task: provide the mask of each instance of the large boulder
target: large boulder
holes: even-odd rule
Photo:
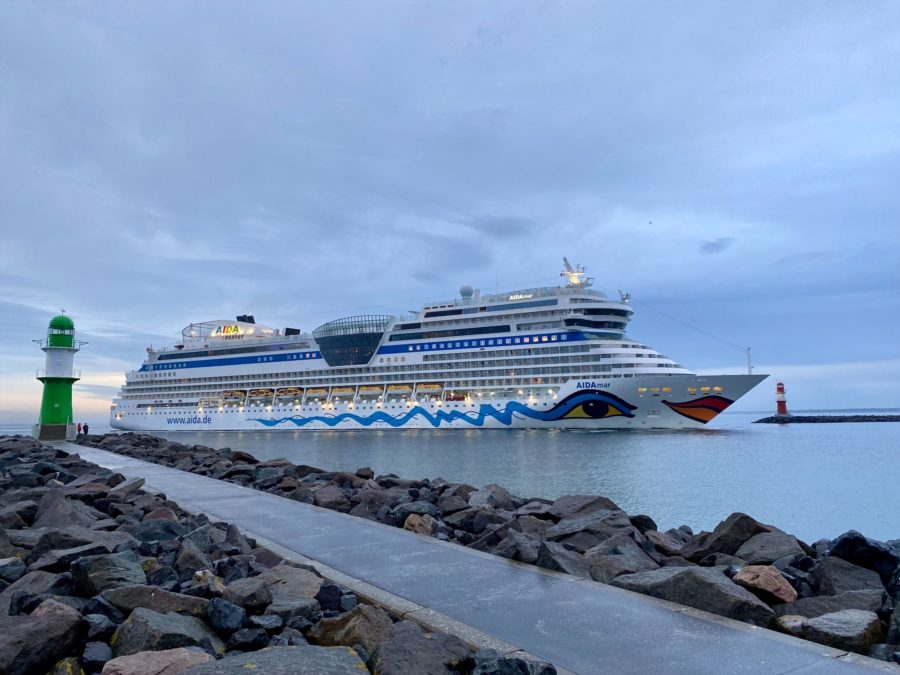
[[[760,532],[749,539],[738,548],[734,555],[752,565],[769,564],[775,561],[789,556],[804,555],[804,551],[795,536],[780,532]]]
[[[314,503],[320,507],[343,512],[349,512],[351,503],[341,488],[333,484],[329,484],[317,489],[314,495]]]
[[[189,531],[188,527],[180,523],[163,519],[149,520],[144,520],[129,528],[132,535],[137,539],[144,542],[161,541],[169,541],[178,539]]]
[[[765,602],[791,603],[797,599],[797,592],[774,566],[768,565],[750,565],[743,568],[733,577],[733,581],[751,592]]]
[[[22,675],[38,672],[45,672],[57,661],[75,650],[81,638],[83,628],[80,613],[76,610],[53,600],[45,600],[30,616],[0,617],[0,672],[9,675]]]
[[[804,621],[802,625],[803,635],[806,639],[840,649],[865,654],[871,646],[880,640],[882,633],[881,623],[877,615],[872,612],[851,609],[832,613]]]
[[[856,531],[851,530],[839,536],[832,542],[829,554],[864,568],[872,570],[878,573],[884,585],[889,585],[892,578],[900,566],[900,552],[887,544],[868,538]]]
[[[438,528],[438,521],[433,517],[427,514],[410,513],[403,523],[403,529],[418,534],[428,536],[432,536]]]
[[[686,567],[669,567],[656,570],[621,576],[612,581],[613,585],[647,595],[686,605],[738,620],[765,627],[769,625],[775,617],[774,612],[750,592],[733,583],[723,572],[716,568]]]
[[[444,522],[452,528],[459,529],[474,534],[479,535],[485,532],[489,526],[505,524],[510,518],[501,514],[495,509],[487,504],[479,506],[472,507],[444,516]]]
[[[146,585],[146,575],[141,566],[132,555],[124,553],[82,557],[72,563],[71,570],[77,585],[84,595],[89,597],[100,593],[106,590],[131,585]]]
[[[796,615],[811,618],[846,609],[855,609],[875,612],[879,610],[883,603],[884,593],[876,589],[863,589],[865,590],[846,591],[836,595],[826,595],[802,598],[790,603],[772,605],[772,609],[779,615]]]
[[[209,603],[206,617],[209,623],[218,634],[225,637],[242,628],[247,622],[247,615],[245,610],[240,606],[227,600],[220,598],[214,598]],[[227,648],[232,649],[231,645]]]
[[[261,613],[272,602],[273,598],[266,581],[258,577],[249,577],[236,580],[227,585],[223,594],[223,598],[244,608],[249,613]]]
[[[619,510],[619,507],[612,501],[604,497],[589,495],[564,495],[555,500],[548,512],[551,517],[557,520],[578,515],[586,514],[592,511],[601,510]]]
[[[641,536],[639,532],[631,523],[628,515],[623,511],[616,509],[604,509],[598,508],[590,511],[577,513],[563,518],[559,522],[545,530],[544,535],[545,540],[559,542],[570,548],[582,553],[611,537],[618,534],[630,534],[635,537]]]
[[[207,555],[191,539],[185,539],[182,543],[181,547],[174,563],[174,567],[178,573],[181,580],[190,580],[194,573],[200,570],[211,570],[213,564]]]
[[[492,552],[496,555],[521,562],[532,564],[537,562],[539,550],[541,543],[538,537],[529,536],[509,527],[505,532],[505,536],[493,547]]]
[[[285,598],[292,598],[298,596],[308,598],[315,598],[324,582],[323,578],[312,570],[285,564],[280,564],[260,574],[257,578],[266,583],[274,600],[279,601]]]
[[[581,555],[568,549],[561,544],[545,541],[540,544],[535,564],[547,569],[565,573],[584,578],[590,578],[589,566]]]
[[[810,582],[819,595],[836,595],[845,591],[871,589],[883,591],[884,587],[880,577],[876,572],[856,565],[834,556],[829,556],[822,559],[810,573]]]
[[[393,624],[387,613],[382,609],[369,605],[358,605],[348,613],[329,619],[323,619],[307,632],[306,637],[311,643],[326,646],[346,646],[361,645],[371,654],[378,646],[390,640],[393,635]]]
[[[393,637],[378,646],[372,654],[369,662],[373,672],[383,675],[407,675],[411,673],[426,675],[433,673],[439,674],[463,671],[465,665],[471,658],[471,651],[459,638],[445,634],[435,633],[426,635],[420,626],[408,620],[403,620],[393,626]]]
[[[117,630],[111,641],[115,656],[129,655],[144,651],[166,650],[181,647],[201,646],[207,640],[216,652],[223,653],[225,646],[216,634],[199,618],[172,613],[160,613],[144,608],[137,608]]]
[[[617,534],[585,552],[584,559],[589,566],[591,578],[596,581],[607,584],[620,575],[657,569],[659,565],[648,556],[629,534]]]
[[[106,516],[78,500],[68,500],[62,490],[51,490],[42,497],[39,503],[35,518],[32,525],[36,528],[45,527],[65,527],[74,525],[86,527],[90,527],[92,523]]]
[[[213,656],[199,650],[182,647],[168,650],[139,652],[132,655],[117,657],[107,662],[102,671],[103,675],[177,675],[194,666],[215,660]]]
[[[646,530],[644,535],[655,547],[660,553],[666,556],[679,556],[684,543],[681,539],[677,538],[668,532],[661,532],[653,530]]]
[[[149,585],[130,585],[107,590],[102,593],[101,597],[126,614],[130,614],[133,610],[142,607],[162,613],[172,612],[196,616],[203,616],[210,601],[206,599],[168,591]]]
[[[679,554],[690,561],[698,562],[708,555],[716,553],[724,553],[730,555],[735,555],[739,548],[753,536],[762,532],[771,531],[769,527],[762,524],[745,513],[732,513],[728,518],[717,525],[713,532],[703,532],[691,538],[682,548]]]
[[[346,675],[350,673],[367,673],[366,665],[352,649],[341,647],[326,647],[307,645],[269,647],[258,651],[230,656],[217,661],[212,661],[187,669],[183,675],[246,675],[251,672],[269,675]]]
[[[405,522],[408,516],[412,514],[423,515],[427,515],[433,518],[439,517],[440,513],[435,505],[427,501],[415,501],[398,505],[391,512],[397,525],[402,526]]]
[[[496,509],[509,510],[514,510],[516,507],[513,499],[511,495],[507,490],[496,484],[491,484],[469,494],[467,503],[471,506],[490,506]]]
[[[0,595],[0,616],[9,616],[10,603],[14,595],[20,592],[30,595],[41,595],[45,594],[56,595],[69,595],[73,588],[73,581],[71,575],[67,573],[59,574],[42,571],[33,571],[26,574],[6,588]]]

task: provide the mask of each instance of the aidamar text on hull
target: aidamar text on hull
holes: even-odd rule
[[[625,333],[633,310],[625,293],[617,301],[596,290],[582,268],[565,262],[566,285],[484,295],[465,285],[456,300],[426,304],[420,311],[404,316],[373,315],[355,316],[328,322],[308,334],[292,328],[274,329],[255,322],[254,316],[189,324],[173,348],[148,349],[146,361],[130,373],[111,407],[110,426],[128,430],[274,430],[488,428],[673,429],[703,427],[766,377],[762,375],[698,375]]]

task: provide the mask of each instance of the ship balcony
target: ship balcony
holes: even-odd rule
[[[45,369],[36,369],[36,378],[38,379],[46,377],[64,377],[80,379],[81,377],[81,370],[71,370],[71,374],[67,375],[59,374],[52,374],[48,375]]]

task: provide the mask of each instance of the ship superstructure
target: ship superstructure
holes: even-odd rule
[[[326,323],[309,333],[290,328],[277,329],[258,324],[253,316],[190,324],[173,348],[147,350],[147,360],[129,374],[111,408],[111,426],[131,430],[252,430],[442,428],[694,428],[703,426],[766,377],[762,375],[699,376],[627,334],[626,329],[633,312],[627,293],[614,300],[593,287],[583,268],[564,261],[566,285],[484,295],[465,285],[455,300],[426,304],[420,311],[403,316],[377,315],[351,316]]]

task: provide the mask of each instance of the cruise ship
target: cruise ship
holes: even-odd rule
[[[307,430],[531,428],[550,429],[690,429],[703,427],[766,377],[762,375],[698,375],[626,333],[633,311],[628,293],[612,298],[594,288],[583,267],[564,260],[564,285],[485,294],[463,285],[457,299],[426,304],[420,311],[401,316],[377,315],[352,316],[328,322],[309,333],[293,328],[272,328],[256,322],[252,315],[189,324],[173,347],[148,350],[145,362],[127,376],[111,407],[110,426],[127,430]]]

